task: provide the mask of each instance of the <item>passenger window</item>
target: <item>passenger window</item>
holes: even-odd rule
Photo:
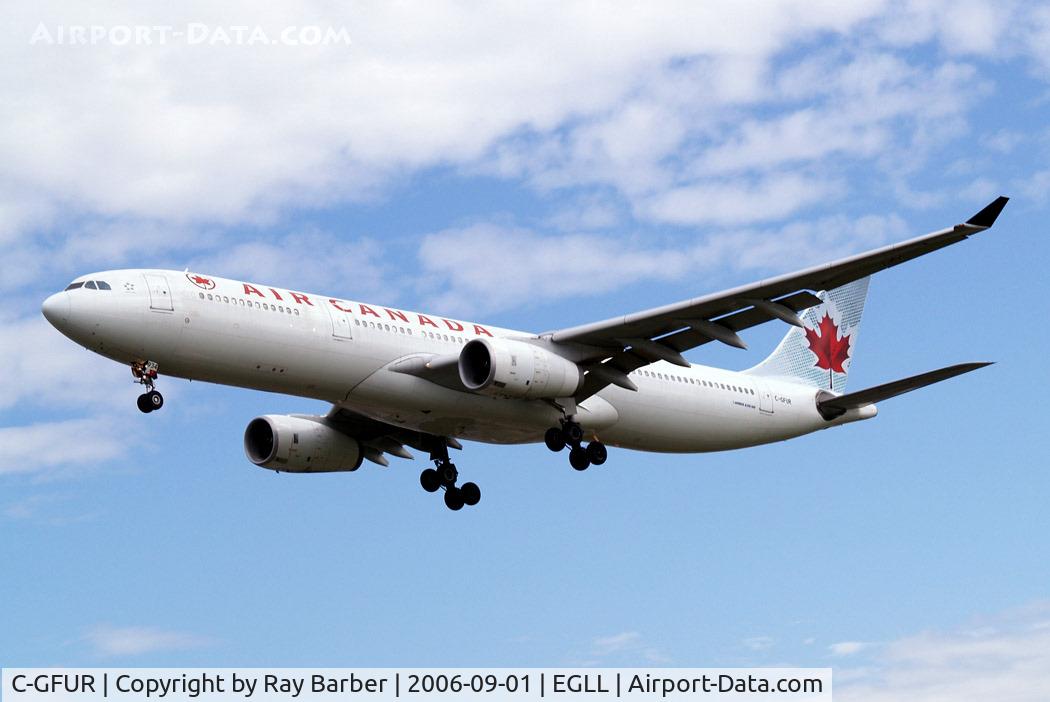
[[[95,282],[96,281],[89,281],[83,286],[87,289],[91,289],[93,290],[97,289]]]
[[[107,282],[103,281],[96,281],[97,286],[99,290],[111,290],[111,286]]]
[[[84,282],[74,282],[69,285],[65,290],[67,291],[80,288],[84,285]]]
[[[226,296],[223,297],[223,302],[225,303],[229,303],[229,298]]]
[[[205,295],[202,291],[199,295],[200,299],[205,299]]]
[[[299,316],[300,313],[298,309],[296,309],[294,313],[295,313],[296,316]]]

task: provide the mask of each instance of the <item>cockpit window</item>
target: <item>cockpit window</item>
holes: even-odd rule
[[[97,289],[95,281],[89,281],[83,286],[87,289],[93,289],[91,290]]]
[[[85,284],[82,280],[81,282],[76,282],[72,283],[65,289],[66,291],[76,289],[81,287]]]
[[[107,282],[103,281],[96,281],[97,286],[99,290],[111,290],[111,286]]]

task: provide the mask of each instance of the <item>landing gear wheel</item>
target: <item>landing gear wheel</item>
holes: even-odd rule
[[[451,486],[445,489],[444,501],[446,505],[450,510],[455,511],[461,510],[465,503],[464,498],[460,489]]]
[[[421,485],[426,492],[432,493],[437,491],[441,485],[441,481],[440,477],[435,469],[429,468],[421,472],[420,481]]]
[[[153,411],[153,408],[151,404],[150,399],[147,393],[145,393],[138,396],[137,401],[137,406],[140,411],[144,413],[149,413]]]
[[[152,411],[158,410],[163,406],[164,402],[163,397],[159,391],[151,390],[145,394],[146,400]]]
[[[591,441],[586,448],[586,456],[592,465],[599,466],[606,462],[608,454],[605,445],[598,441]]]
[[[437,471],[436,470],[442,484],[448,487],[454,486],[458,478],[458,471],[455,465],[450,462],[446,462],[438,466]]]
[[[459,490],[463,503],[468,506],[473,506],[479,503],[481,498],[481,492],[479,487],[473,482],[468,482],[463,484]]]
[[[544,441],[548,449],[554,452],[559,452],[566,446],[566,441],[563,432],[554,426],[546,431],[544,437]]]
[[[566,444],[573,445],[577,444],[583,439],[583,432],[582,427],[574,422],[570,422],[565,424],[563,428],[563,435]]]
[[[587,450],[580,446],[576,446],[570,451],[569,458],[570,465],[577,471],[582,471],[586,469],[590,466],[591,462],[588,456]]]

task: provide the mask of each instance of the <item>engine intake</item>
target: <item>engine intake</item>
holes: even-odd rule
[[[246,428],[244,438],[245,453],[251,462],[259,466],[273,470],[299,473],[355,471],[363,461],[360,443],[355,439],[323,423],[320,417],[277,415],[267,415],[253,419]]]
[[[464,386],[474,392],[487,395],[527,399],[569,397],[575,394],[583,383],[583,371],[573,362],[533,344],[507,339],[475,339],[464,345],[459,358],[459,375]]]

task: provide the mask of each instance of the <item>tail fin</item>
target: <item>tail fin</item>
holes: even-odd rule
[[[746,372],[753,375],[778,377],[840,393],[845,391],[848,371],[855,351],[858,332],[867,294],[870,277],[866,277],[840,287],[819,293],[822,303],[804,311],[801,315],[804,327],[792,327],[770,356]]]

